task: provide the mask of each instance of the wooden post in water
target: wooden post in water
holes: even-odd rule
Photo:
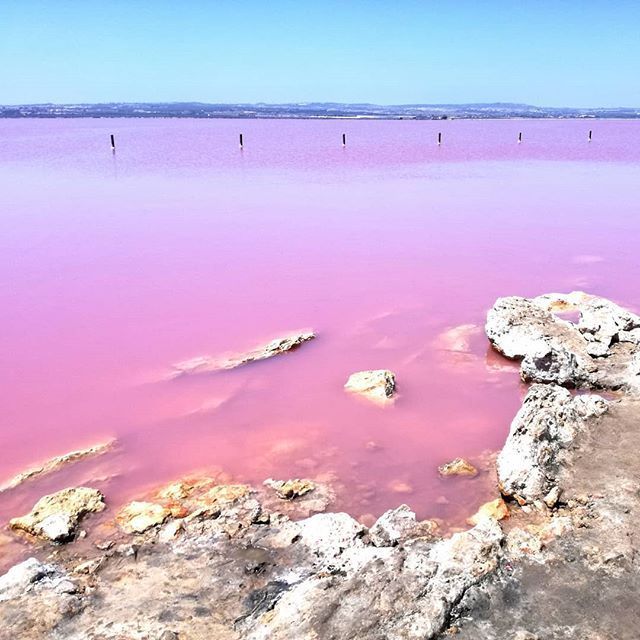
[[[592,140],[592,130],[589,130],[588,137],[588,142],[591,142]]]
[[[114,134],[110,134],[110,138],[111,146],[112,151],[115,152],[116,147],[115,146],[115,139]]]
[[[239,143],[240,149],[243,149],[243,135],[241,132],[239,135]]]
[[[518,137],[518,143],[521,143],[522,141],[522,132],[519,132]]]
[[[442,139],[442,134],[440,131],[438,134],[438,139],[437,144],[440,145],[441,145]]]
[[[346,145],[346,135],[344,132],[342,135],[342,146],[345,147]]]

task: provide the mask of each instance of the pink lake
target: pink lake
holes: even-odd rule
[[[329,477],[335,480],[339,495],[333,509],[375,516],[405,501],[422,516],[460,524],[496,491],[489,471],[474,479],[440,478],[436,466],[460,455],[481,466],[503,443],[524,391],[515,368],[491,352],[481,329],[471,333],[467,345],[451,339],[450,329],[469,324],[480,326],[496,296],[582,289],[611,298],[632,309],[640,309],[640,263],[637,259],[640,218],[640,121],[311,121],[86,119],[82,120],[0,120],[0,395],[0,482],[49,457],[116,437],[116,451],[0,494],[0,525],[29,510],[40,495],[81,482],[104,490],[111,513],[123,503],[184,474],[222,468],[238,480],[259,483],[267,477]],[[290,354],[230,371],[167,381],[172,363],[198,355],[242,351],[290,331],[313,327],[319,337]],[[397,373],[399,396],[393,407],[381,408],[344,393],[343,386],[350,372],[385,367]],[[110,133],[116,136],[117,154],[110,153]],[[444,144],[434,144],[440,130]]]

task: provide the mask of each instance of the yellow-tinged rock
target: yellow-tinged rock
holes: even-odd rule
[[[357,372],[350,376],[345,385],[345,389],[350,392],[358,394],[376,403],[387,403],[392,399],[395,394],[396,386],[395,374],[388,370],[370,370]]]
[[[476,525],[488,518],[499,520],[509,517],[509,511],[507,506],[503,499],[500,497],[492,501],[483,504],[476,513],[472,517],[468,519],[469,524]]]
[[[10,523],[10,528],[23,530],[31,534],[52,542],[66,542],[73,537],[80,519],[90,512],[98,512],[105,508],[104,497],[101,492],[95,489],[83,487],[68,488],[43,497],[36,503],[30,513],[24,516],[12,519]]]
[[[161,524],[168,518],[171,513],[170,509],[155,503],[134,501],[123,508],[119,513],[117,517],[118,525],[127,533],[141,533],[157,525]]]
[[[313,481],[305,479],[292,479],[285,481],[279,481],[268,478],[263,484],[273,489],[280,498],[291,500],[305,495],[314,490],[317,487]]]
[[[229,507],[238,501],[249,496],[251,489],[248,485],[240,484],[231,484],[229,485],[218,485],[213,487],[197,498],[194,505],[195,511],[201,513],[208,512],[215,513],[219,512],[223,509]]]
[[[473,465],[463,458],[455,458],[455,459],[438,467],[438,470],[441,476],[461,475],[466,476],[474,476],[477,474],[477,470]]]

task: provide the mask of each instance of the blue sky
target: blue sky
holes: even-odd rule
[[[132,101],[277,102],[321,101],[395,103],[523,102],[549,106],[640,106],[640,1],[560,0],[549,1],[445,0],[348,1],[280,0],[183,0],[0,0],[0,103]]]

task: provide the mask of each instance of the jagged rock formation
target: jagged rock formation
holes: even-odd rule
[[[523,504],[551,498],[558,494],[557,473],[576,437],[591,419],[601,415],[607,410],[608,402],[596,395],[572,396],[567,390],[555,385],[533,385],[525,397],[521,408],[512,422],[508,438],[497,460],[498,481],[502,492]]]
[[[524,381],[551,383],[572,387],[638,390],[640,383],[640,317],[603,298],[578,292],[567,294],[550,294],[529,299],[516,296],[498,299],[487,315],[486,333],[494,347],[507,357],[521,360],[521,375]],[[560,316],[571,312],[580,314],[579,320],[575,323]]]

